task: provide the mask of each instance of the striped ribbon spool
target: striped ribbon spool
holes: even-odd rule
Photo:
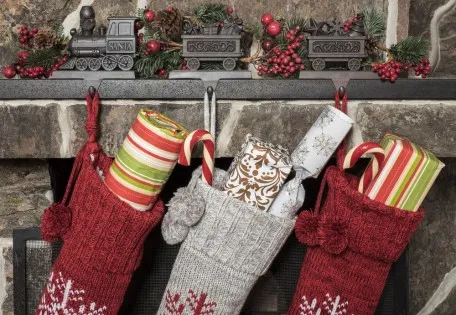
[[[372,163],[370,163],[361,178],[358,186],[358,190],[360,193],[364,193],[364,191],[372,180],[378,173],[380,166],[384,162],[385,154],[383,148],[379,144],[372,142],[365,142],[353,148],[347,153],[343,164],[343,168],[345,169],[353,167],[360,158],[365,154],[372,154]]]
[[[215,143],[213,138],[211,134],[207,131],[202,129],[198,129],[190,133],[185,140],[180,152],[178,163],[185,166],[189,166],[190,164],[192,151],[196,143],[201,142],[203,143],[203,150],[202,173],[202,180],[209,185],[212,185],[213,179],[214,158],[215,152]]]

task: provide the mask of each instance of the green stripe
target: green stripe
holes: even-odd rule
[[[412,175],[418,166],[422,156],[421,152],[422,152],[417,146],[411,143],[410,143],[415,150],[414,155],[414,159],[415,159],[408,172],[402,181],[393,199],[391,204],[395,204],[398,200],[402,193],[406,188],[408,182],[412,179]]]
[[[126,151],[122,146],[118,151],[116,159],[130,170],[133,170],[137,176],[147,180],[150,180],[163,183],[169,176],[171,169],[166,172],[155,169],[138,161],[130,155]]]
[[[409,191],[407,202],[404,203],[402,207],[407,210],[411,210],[415,207],[418,200],[420,199],[430,182],[430,180],[433,176],[438,167],[438,163],[430,156],[426,153],[426,164],[413,184],[413,188]]]
[[[112,166],[112,171],[113,171],[124,181],[141,189],[151,193],[155,192],[159,190],[159,188],[153,187],[147,185],[134,180],[125,175],[117,166],[118,165],[114,164]],[[126,187],[129,189],[132,189],[130,188]],[[121,182],[120,182],[121,184],[123,183]]]

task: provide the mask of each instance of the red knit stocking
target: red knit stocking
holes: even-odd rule
[[[45,240],[52,241],[63,239],[64,245],[51,271],[49,280],[35,314],[117,314],[132,275],[141,260],[143,249],[143,243],[150,231],[160,220],[164,211],[164,204],[159,199],[151,211],[144,212],[135,210],[112,194],[102,181],[99,174],[106,174],[112,161],[100,149],[96,141],[96,123],[98,112],[98,95],[93,100],[87,96],[88,112],[88,119],[86,127],[90,140],[78,153],[62,204],[52,204],[44,213],[42,219],[42,235]]]
[[[325,315],[348,314],[368,315],[374,313],[392,263],[399,258],[424,215],[422,208],[417,212],[411,212],[393,208],[372,200],[358,192],[356,178],[346,175],[336,167],[331,167],[327,170],[319,195],[315,211],[303,211],[296,222],[296,234],[300,242],[309,246],[303,263],[299,280],[289,314],[310,315]],[[323,207],[319,209],[326,183],[328,188]]]

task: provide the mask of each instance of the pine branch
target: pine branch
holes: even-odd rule
[[[295,16],[288,21],[287,20],[286,27],[285,25],[287,31],[288,31],[295,28],[297,26],[301,27],[300,28],[300,30],[296,32],[296,36],[297,35],[301,34],[305,30],[307,22],[306,21],[304,18]]]
[[[169,71],[177,69],[181,65],[182,58],[179,50],[171,50],[162,51],[156,54],[144,56],[140,57],[137,61],[135,65],[136,70],[140,73],[141,77],[150,78],[156,76],[157,70],[162,69]]]
[[[221,22],[227,19],[229,15],[227,11],[227,6],[223,4],[204,4],[195,8],[194,13],[195,17],[203,23],[208,23],[208,24],[217,22]]]
[[[386,29],[384,18],[382,13],[373,8],[368,8],[363,11],[364,18],[363,19],[364,23],[364,27],[365,33],[368,37],[377,42],[381,40],[384,37]]]
[[[246,31],[252,33],[255,40],[259,40],[261,38],[264,31],[264,29],[263,25],[259,22],[254,22],[256,23],[249,23],[246,27]]]
[[[395,60],[404,63],[410,63],[414,65],[419,64],[420,60],[426,57],[428,52],[429,46],[428,42],[420,37],[410,36],[395,44],[390,47],[389,52],[394,59]]]
[[[56,62],[56,61],[61,55],[60,51],[55,49],[56,48],[49,48],[51,49],[37,50],[29,50],[29,55],[27,59],[27,66],[32,67],[42,67],[48,70],[52,68]]]

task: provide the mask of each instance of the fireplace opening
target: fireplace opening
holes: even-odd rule
[[[16,315],[26,315],[33,314],[46,284],[53,261],[57,258],[61,244],[49,244],[41,239],[38,226],[29,228],[15,230],[13,235],[14,267],[14,306]],[[179,250],[179,245],[170,246],[163,241],[159,227],[152,231],[145,244],[144,255],[141,265],[133,277],[119,314],[126,315],[156,314],[158,308],[167,284],[176,257]],[[242,314],[249,315],[273,315],[286,314],[291,302],[305,254],[305,247],[298,242],[293,234],[288,240],[274,261],[270,269],[255,285],[245,304]],[[378,315],[392,315],[407,314],[408,280],[406,258],[406,251],[393,266],[388,277],[386,285],[376,313]],[[74,159],[49,159],[49,172],[55,202],[62,199]],[[184,186],[189,182],[192,171],[201,163],[201,159],[194,159],[189,167],[177,166],[160,195],[166,204],[178,187]],[[313,207],[321,179],[321,175],[319,179],[311,179],[304,181],[306,193],[305,209]],[[216,167],[227,169],[233,159],[224,158],[216,160]],[[360,163],[352,172],[360,174],[366,164]]]

